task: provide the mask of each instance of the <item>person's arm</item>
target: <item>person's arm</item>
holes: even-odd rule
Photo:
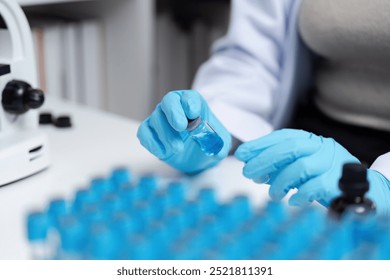
[[[203,95],[214,113],[237,140],[242,141],[252,140],[267,134],[273,130],[270,120],[275,109],[275,103],[279,101],[280,81],[283,64],[283,50],[286,40],[288,30],[287,25],[294,1],[290,0],[260,1],[246,0],[233,0],[229,30],[226,36],[214,44],[212,57],[199,70],[194,83],[193,88]]]
[[[377,158],[373,164],[371,165],[370,169],[374,170],[379,172],[389,180],[390,180],[390,152],[389,152],[385,154],[384,154]]]
[[[370,189],[368,195],[373,201],[380,204],[380,206],[385,205],[383,208],[382,214],[386,216],[390,216],[390,152],[389,152],[377,158],[375,162],[373,163],[369,169],[369,173]],[[375,201],[375,197],[377,200]]]

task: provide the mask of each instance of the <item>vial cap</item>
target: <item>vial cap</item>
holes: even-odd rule
[[[176,182],[172,182],[168,185],[167,189],[167,193],[169,198],[171,201],[171,206],[176,207],[182,205],[185,201],[186,197],[184,196],[187,194],[185,194],[187,187],[183,182],[178,181]]]
[[[97,194],[91,190],[81,189],[76,192],[72,208],[74,210],[73,211],[77,212],[81,210],[82,209],[84,205],[89,204],[97,203],[98,199]]]
[[[90,189],[100,196],[104,194],[113,190],[113,187],[110,181],[103,178],[96,178],[91,181]]]
[[[367,180],[367,169],[364,165],[355,163],[348,163],[343,166],[342,176],[339,182],[339,187],[342,192],[347,195],[364,195],[369,189],[369,184]]]
[[[51,224],[51,225],[56,227],[58,226],[58,222],[61,217],[68,213],[68,209],[66,201],[63,199],[54,199],[56,200],[52,200],[49,204],[47,212],[49,216]]]
[[[188,122],[187,129],[187,131],[191,131],[195,129],[197,127],[198,127],[201,122],[201,118],[199,117],[195,118],[197,119],[188,119],[187,117]]]
[[[39,212],[35,212],[30,214],[29,214],[27,218],[27,231],[28,239],[31,241],[45,240],[47,237],[49,226],[49,221],[48,216],[44,213]]]
[[[65,200],[63,199],[55,199],[50,202],[48,208],[48,214],[51,216],[59,216],[64,214],[67,213],[67,204]]]
[[[157,189],[158,185],[158,179],[156,176],[152,175],[148,175],[141,177],[137,187],[139,194],[140,199],[141,199],[145,200],[150,198],[154,193]]]
[[[117,168],[112,172],[110,180],[111,180],[113,184],[116,188],[120,188],[122,186],[131,182],[133,177],[129,170],[125,168]]]

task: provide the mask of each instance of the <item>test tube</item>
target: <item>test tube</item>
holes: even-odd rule
[[[187,130],[189,133],[191,138],[196,141],[199,145],[202,151],[208,156],[213,156],[219,153],[223,147],[224,143],[220,136],[219,136],[207,121],[203,120],[199,117],[195,119],[188,119],[188,123]]]

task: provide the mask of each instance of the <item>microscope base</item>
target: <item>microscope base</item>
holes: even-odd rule
[[[0,138],[0,186],[6,185],[30,176],[41,171],[49,166],[49,151],[47,138],[42,132],[34,131],[23,131],[19,132],[15,132],[9,135],[2,135]]]

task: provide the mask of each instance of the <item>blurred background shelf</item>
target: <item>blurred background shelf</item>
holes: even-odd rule
[[[23,6],[34,5],[48,4],[61,3],[79,2],[82,1],[92,1],[90,0],[17,0],[18,3]]]
[[[48,94],[138,120],[144,119],[153,109],[157,103],[166,92],[175,89],[183,89],[190,88],[195,73],[200,64],[207,59],[212,42],[225,33],[229,15],[229,0],[18,0],[26,13],[31,25],[36,48],[40,85]]]

